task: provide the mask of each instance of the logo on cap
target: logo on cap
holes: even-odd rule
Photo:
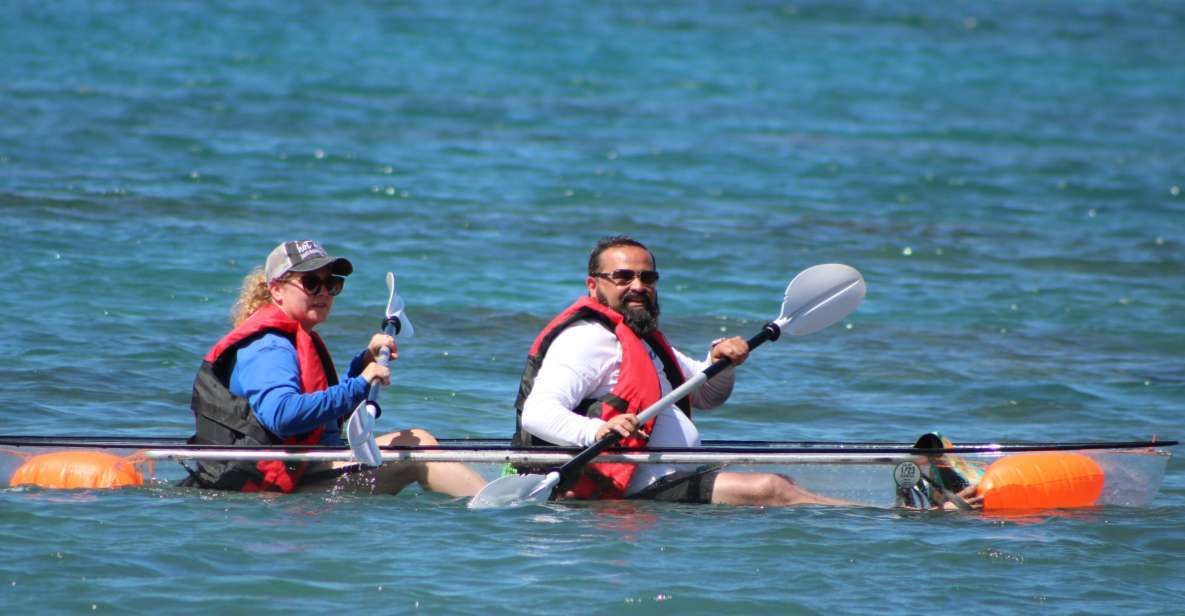
[[[312,240],[301,240],[293,243],[301,258],[293,264],[305,261],[311,257],[322,256],[328,256],[327,252],[316,242]]]

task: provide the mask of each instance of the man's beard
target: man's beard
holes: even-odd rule
[[[623,315],[624,323],[638,336],[643,337],[657,331],[660,308],[657,298],[650,295],[633,292],[627,292],[621,296],[621,302],[616,305],[611,305],[603,293],[598,288],[595,295],[600,303],[609,307]],[[644,305],[637,307],[628,306],[628,302],[635,299],[640,300]]]

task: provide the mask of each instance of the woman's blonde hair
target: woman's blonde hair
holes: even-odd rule
[[[255,267],[244,277],[239,295],[231,310],[232,326],[237,326],[247,319],[259,309],[273,300],[268,286],[263,267]]]

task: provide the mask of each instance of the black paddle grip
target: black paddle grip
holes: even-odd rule
[[[763,326],[762,330],[746,341],[749,348],[750,352],[765,342],[777,340],[781,332],[777,324],[770,322]],[[704,370],[704,374],[710,379],[720,372],[732,365],[731,359],[724,358],[714,363]]]
[[[396,335],[401,332],[402,325],[400,319],[394,316],[385,318],[380,325],[380,329],[389,335]],[[393,328],[393,333],[388,330],[388,328]]]
[[[573,473],[584,467],[589,462],[606,450],[615,445],[623,438],[622,435],[616,432],[611,432],[593,445],[589,447],[560,467],[559,471],[562,478],[566,480],[573,476]]]

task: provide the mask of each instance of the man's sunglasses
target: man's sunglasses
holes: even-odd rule
[[[592,276],[605,279],[610,281],[617,285],[623,286],[631,283],[636,278],[640,279],[641,283],[648,286],[653,285],[659,280],[659,272],[652,270],[637,271],[630,269],[617,269],[611,272],[593,272]]]
[[[298,280],[305,291],[310,295],[315,295],[319,293],[324,286],[330,296],[337,296],[343,290],[345,278],[341,276],[333,275],[323,278],[317,276],[311,273],[308,273],[301,276]]]

